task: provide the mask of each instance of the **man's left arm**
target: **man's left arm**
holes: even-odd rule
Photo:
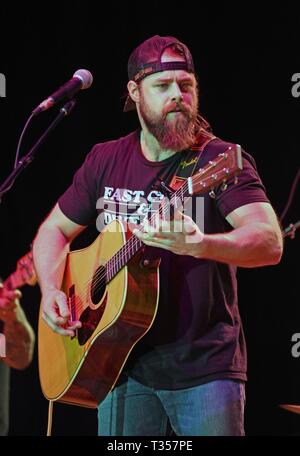
[[[171,225],[167,222],[162,222],[159,228],[155,230],[149,226],[143,234],[136,230],[133,233],[147,245],[166,249],[181,255],[189,255],[199,258],[203,258],[231,264],[242,267],[253,267],[277,264],[280,260],[283,248],[283,241],[280,227],[275,213],[271,205],[266,202],[256,202],[241,206],[228,214],[226,219],[234,229],[230,231],[216,234],[203,234],[191,218],[181,214],[175,218]]]
[[[265,202],[256,202],[239,207],[227,215],[226,219],[234,229],[228,232],[220,234],[204,235],[203,241],[198,246],[199,250],[195,257],[202,257],[243,267],[254,267],[277,264],[280,261],[283,249],[283,240],[281,230],[275,213],[271,205]]]

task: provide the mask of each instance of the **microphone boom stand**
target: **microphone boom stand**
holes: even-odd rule
[[[0,187],[0,201],[1,203],[2,196],[10,190],[19,174],[32,162],[35,157],[36,152],[50,134],[55,128],[60,121],[66,116],[70,114],[76,103],[76,99],[72,99],[65,104],[60,110],[60,112],[58,115],[38,140],[36,143],[26,155],[18,161],[18,164],[7,178]]]

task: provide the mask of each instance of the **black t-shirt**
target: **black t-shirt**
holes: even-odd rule
[[[160,295],[157,315],[151,328],[133,349],[122,372],[130,375],[146,385],[163,389],[176,389],[194,386],[214,379],[227,378],[246,380],[246,347],[238,307],[236,273],[236,267],[219,262],[174,254],[162,249],[157,249],[162,259],[160,267]],[[162,194],[154,187],[159,176],[163,180],[173,177],[181,158],[181,152],[159,162],[148,161],[141,152],[138,130],[118,140],[95,145],[74,177],[72,184],[59,199],[59,207],[66,216],[76,223],[83,225],[97,222],[98,230],[115,218],[138,224],[146,215],[152,202],[162,198]],[[243,169],[236,184],[230,179],[226,190],[217,189],[215,199],[206,194],[200,201],[204,216],[199,220],[199,210],[193,217],[205,233],[217,233],[232,230],[225,218],[234,209],[253,202],[268,202],[264,187],[257,173],[254,159],[243,150]],[[228,148],[231,144],[216,138],[205,147],[197,165],[199,169]],[[128,206],[135,207],[134,214],[128,218]],[[193,196],[192,203],[198,204],[200,200]]]

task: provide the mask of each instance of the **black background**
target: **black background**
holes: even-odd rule
[[[0,178],[2,182],[12,169],[18,138],[32,109],[81,68],[88,68],[94,74],[94,83],[90,89],[79,94],[78,103],[71,115],[62,122],[40,150],[35,160],[17,180],[13,189],[4,197],[0,209],[1,225],[1,274],[4,278],[14,270],[17,259],[28,251],[37,229],[60,195],[70,183],[73,175],[94,143],[125,135],[137,126],[136,114],[122,112],[123,97],[127,81],[127,60],[130,53],[138,44],[154,34],[174,35],[188,45],[193,55],[200,82],[200,110],[212,125],[215,133],[225,140],[240,143],[255,159],[273,205],[278,215],[282,213],[299,166],[300,134],[299,127],[300,99],[292,97],[292,75],[300,71],[299,41],[300,37],[297,14],[292,5],[277,7],[248,6],[198,2],[163,3],[153,0],[147,3],[131,1],[106,5],[87,2],[20,4],[14,2],[0,7],[1,36],[0,47],[0,72],[6,75],[7,87],[6,98],[0,98],[0,139],[1,155]],[[300,333],[299,270],[299,229],[295,240],[287,239],[281,264],[272,267],[239,270],[240,307],[248,345],[249,363],[249,379],[247,387],[246,429],[247,435],[300,435],[300,416],[278,408],[280,403],[300,403],[300,358],[293,358],[291,352],[293,333]],[[39,384],[36,346],[34,363],[24,372],[12,371],[10,435],[45,435],[47,422],[47,403],[42,394]],[[95,435],[97,431],[96,411],[59,404],[54,404],[53,435]],[[26,152],[58,112],[57,106],[35,119],[24,139],[22,153]],[[23,306],[33,327],[37,330],[40,294],[38,289],[25,286],[23,290]],[[300,219],[299,184],[289,211],[283,222],[283,227]]]

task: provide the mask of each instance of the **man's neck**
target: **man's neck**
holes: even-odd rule
[[[149,161],[161,161],[177,153],[175,151],[166,149],[162,149],[160,145],[154,136],[150,133],[142,129],[140,137],[141,148],[144,155]]]

